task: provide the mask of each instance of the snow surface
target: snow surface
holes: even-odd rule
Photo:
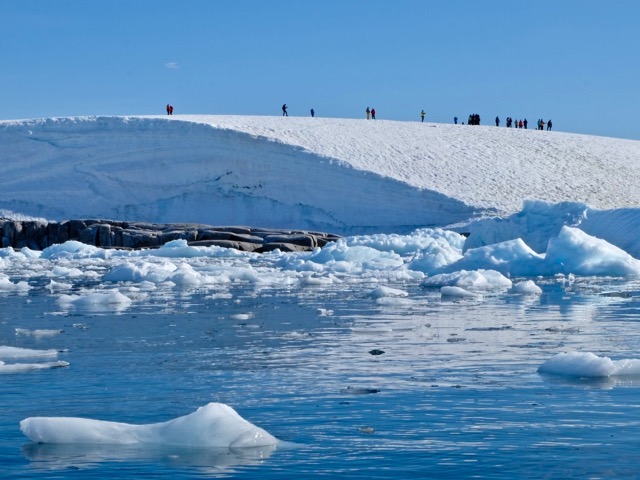
[[[579,202],[571,208],[574,222],[592,210],[634,208],[640,204],[640,191],[633,180],[640,174],[640,142],[563,133],[476,126],[342,119],[235,116],[153,116],[145,117],[82,117],[0,122],[0,139],[2,143],[3,187],[0,193],[0,210],[55,220],[91,218],[164,222],[186,222],[317,229],[336,233],[405,232],[418,226],[444,226],[494,214],[504,216],[521,211],[524,200],[541,200],[548,203]],[[479,235],[476,241],[485,244],[505,239],[511,232],[500,232],[504,237],[486,242]],[[628,215],[622,212],[617,222],[628,222]],[[546,218],[543,224],[553,224],[558,220]]]

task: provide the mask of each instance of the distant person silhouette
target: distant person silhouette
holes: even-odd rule
[[[420,114],[421,118],[421,121],[424,122],[425,115],[425,111],[423,109]]]
[[[375,114],[376,116],[376,112],[374,108],[372,108],[371,111],[371,117],[374,121],[376,119]]]
[[[314,117],[315,115],[314,109],[312,107],[310,111],[311,117]]]
[[[288,108],[286,104],[283,104],[282,107],[283,116],[288,116],[287,108],[288,110]]]
[[[371,111],[369,107],[367,107],[365,113],[366,111],[366,119],[369,120],[370,118],[370,113]]]
[[[499,115],[498,117],[497,115],[495,119],[496,127],[499,127],[500,123]]]
[[[456,124],[457,126],[458,121],[458,117],[456,116],[454,116],[454,124]]]
[[[547,123],[547,131],[550,131],[552,128],[552,121],[550,118]]]

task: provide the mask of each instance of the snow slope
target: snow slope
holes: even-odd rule
[[[151,116],[147,117],[83,117],[0,122],[3,167],[0,210],[57,220],[94,217],[155,222],[190,222],[324,230],[346,234],[379,231],[406,231],[419,226],[443,226],[489,216],[509,216],[522,210],[524,200],[533,199],[554,203],[578,201],[598,210],[640,206],[640,192],[634,179],[640,174],[640,142],[635,141],[530,130],[405,122],[287,117],[215,116]]]

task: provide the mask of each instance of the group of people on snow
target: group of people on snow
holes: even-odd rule
[[[510,117],[507,117],[506,123],[506,127],[509,128],[513,127],[523,129],[521,128],[528,129],[528,122],[527,118],[518,120],[517,118],[515,121]],[[545,123],[543,119],[538,119],[537,124],[537,130],[544,130]],[[552,121],[551,119],[546,122],[547,130],[552,130]],[[499,120],[496,116],[496,126],[499,126]]]
[[[470,114],[468,118],[468,125],[480,125],[480,115],[478,114]]]
[[[506,127],[522,128],[527,129],[528,125],[527,119],[515,120],[515,121],[510,117],[506,117]],[[469,114],[468,121],[468,125],[480,125],[480,114]],[[375,108],[367,107],[365,111],[366,119],[376,119],[376,112]],[[537,124],[537,130],[544,130],[545,122],[543,119],[538,119]],[[281,106],[282,112],[282,116],[288,116],[288,107],[286,103]],[[172,115],[174,108],[171,104],[167,104],[166,109],[167,115]],[[552,121],[550,118],[546,123],[547,132],[552,129]],[[420,113],[421,122],[423,122],[426,114],[423,108]],[[500,117],[496,115],[495,124],[498,128],[500,125]],[[312,107],[310,110],[311,117],[315,117],[315,112]],[[454,116],[454,124],[458,124],[458,117]]]
[[[545,124],[544,120],[543,119],[539,119],[537,123],[538,130],[544,130]],[[552,120],[550,119],[546,122],[547,130],[548,131],[550,131],[552,128]]]
[[[507,117],[506,123],[506,127],[509,128],[513,127],[516,128],[522,128],[527,129],[528,127],[528,122],[527,118],[518,120],[517,118],[515,121],[510,117]]]
[[[375,108],[373,108],[367,107],[365,111],[366,117],[367,120],[371,119],[375,120],[376,118],[376,112]],[[282,116],[288,116],[288,107],[285,102],[285,104],[283,104],[281,108],[282,112]],[[315,117],[315,110],[311,107],[310,112],[311,117]],[[425,114],[424,109],[421,114],[422,116],[422,121],[424,121],[424,116]]]
[[[376,119],[376,112],[375,108],[371,108],[367,107],[365,111],[366,115],[366,119],[369,120],[370,118],[374,120]]]

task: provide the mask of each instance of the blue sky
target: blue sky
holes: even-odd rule
[[[640,139],[639,51],[640,43],[640,4],[639,0],[441,1],[413,0],[44,0],[2,0],[0,4],[2,68],[0,72],[1,119],[14,119],[82,115],[163,114],[166,103],[173,103],[176,114],[234,114],[279,115],[282,103],[288,103],[290,116],[307,115],[312,106],[320,117],[363,117],[366,106],[376,107],[378,119],[419,120],[420,109],[425,109],[428,121],[451,122],[455,115],[464,120],[471,113],[479,113],[486,124],[496,118],[552,119],[557,130]]]

